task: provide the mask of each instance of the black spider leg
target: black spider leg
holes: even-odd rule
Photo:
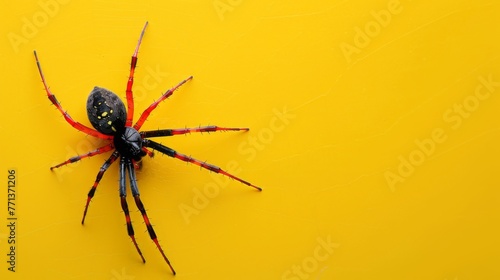
[[[240,182],[246,185],[254,188],[262,192],[262,189],[225,171],[219,167],[205,162],[200,161],[189,156],[179,153],[172,149],[161,144],[148,139],[143,139],[143,146],[149,147],[171,157],[179,159],[186,162],[192,163],[213,172],[221,174],[231,178]]]
[[[101,167],[100,170],[97,175],[94,183],[88,194],[88,196],[83,215],[82,222],[80,223],[84,224],[85,219],[87,212],[89,204],[95,193],[97,187],[101,179],[106,171],[113,162],[117,159],[119,155],[118,151],[115,151],[105,162]]]
[[[137,206],[142,215],[151,239],[153,240],[164,259],[169,266],[174,276],[176,273],[169,260],[166,256],[163,250],[158,241],[157,236],[150,222],[148,217],[144,206],[141,200],[135,174],[135,169],[131,160],[125,158],[126,167],[128,171],[130,182],[131,191],[134,198]],[[122,195],[122,201],[124,201],[124,197]],[[130,227],[131,229],[131,224]]]
[[[230,128],[214,126],[199,126],[201,127],[192,128],[170,129],[165,129],[150,131],[145,131],[139,132],[143,138],[155,137],[172,136],[177,135],[188,134],[192,132],[201,132],[201,133],[205,132],[228,131],[248,131],[250,128]]]
[[[135,239],[134,231],[129,213],[128,205],[126,199],[126,177],[127,159],[122,156],[120,160],[119,181],[119,190],[122,208],[124,212],[127,226],[128,235],[129,235],[143,262],[145,262],[145,259]]]

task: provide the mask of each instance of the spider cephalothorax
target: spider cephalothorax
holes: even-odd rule
[[[142,150],[143,146],[143,140],[140,135],[138,131],[131,127],[126,127],[121,131],[120,131],[115,135],[113,140],[115,148],[119,152],[121,156],[133,159],[135,161],[140,161],[141,157],[145,156],[146,152]]]
[[[128,233],[143,262],[146,262],[136,242],[133,227],[131,221],[126,196],[126,178],[128,174],[131,191],[135,202],[144,220],[149,234],[174,275],[175,271],[170,263],[158,241],[156,234],[150,222],[143,204],[140,198],[135,172],[134,163],[140,161],[142,157],[148,154],[152,156],[152,149],[171,157],[194,164],[213,172],[227,176],[260,191],[260,188],[229,173],[214,165],[200,161],[147,138],[179,135],[194,132],[234,131],[247,131],[249,128],[228,128],[213,126],[208,126],[192,128],[172,129],[164,129],[149,131],[139,131],[150,114],[158,105],[162,101],[168,98],[181,86],[193,78],[191,76],[181,82],[176,86],[167,91],[156,101],[151,104],[140,116],[136,123],[132,125],[134,112],[133,94],[132,89],[138,51],[146,28],[148,24],[146,21],[131,61],[131,68],[126,90],[127,110],[124,104],[116,94],[104,88],[95,87],[90,94],[87,101],[87,111],[89,120],[95,130],[78,122],[74,121],[62,107],[47,85],[36,51],[34,53],[39,73],[49,100],[60,112],[71,126],[88,135],[109,141],[108,144],[82,155],[75,156],[57,165],[51,167],[51,170],[77,161],[113,150],[113,152],[101,167],[88,194],[82,221],[84,223],[89,204],[94,195],[101,178],[110,166],[119,158],[119,190],[121,207],[125,215]]]

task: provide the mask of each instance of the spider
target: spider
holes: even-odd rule
[[[194,77],[189,77],[167,91],[157,100],[144,110],[137,121],[133,124],[134,105],[132,88],[134,80],[134,74],[137,63],[138,53],[148,22],[146,22],[143,28],[131,60],[130,72],[126,89],[127,108],[117,95],[106,89],[96,86],[89,95],[86,106],[88,118],[95,130],[72,119],[69,114],[65,111],[47,85],[36,51],[34,53],[37,66],[44,88],[49,100],[60,112],[68,123],[76,129],[88,135],[109,141],[109,143],[85,154],[74,156],[65,161],[50,168],[51,170],[77,161],[113,150],[113,152],[101,167],[88,194],[81,224],[84,224],[89,204],[94,195],[98,185],[104,174],[113,163],[119,158],[119,191],[121,206],[125,216],[128,234],[141,258],[145,264],[145,259],[136,241],[126,198],[126,175],[128,174],[132,196],[143,218],[150,236],[174,275],[177,274],[159,243],[157,236],[150,222],[143,203],[140,198],[135,171],[141,162],[141,158],[147,155],[153,157],[153,150],[183,161],[194,164],[213,172],[221,174],[261,191],[262,189],[223,170],[219,167],[196,159],[181,153],[147,138],[180,135],[195,132],[236,131],[248,131],[248,128],[229,128],[214,126],[202,126],[195,128],[169,129],[162,129],[151,131],[139,131],[152,111],[163,101],[169,97],[180,87]]]

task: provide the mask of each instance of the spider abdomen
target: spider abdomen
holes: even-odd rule
[[[124,104],[116,94],[106,89],[96,86],[89,95],[87,102],[87,112],[89,120],[95,129],[104,134],[109,135],[115,135],[118,131],[122,131],[125,127],[127,113]]]

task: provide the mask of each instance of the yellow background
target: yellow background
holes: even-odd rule
[[[192,74],[195,78],[158,107],[143,128],[148,129],[209,125],[251,127],[249,132],[197,134],[160,139],[167,146],[224,168],[236,164],[236,174],[265,189],[262,193],[166,156],[145,159],[144,168],[138,175],[140,192],[161,243],[178,273],[175,279],[500,279],[499,207],[500,187],[499,140],[500,70],[499,65],[500,3],[489,0],[465,1],[414,1],[408,0],[336,1],[265,1],[227,0],[187,1],[3,1],[0,31],[1,129],[0,254],[0,279],[173,279],[152,241],[132,200],[128,199],[137,239],[148,263],[142,264],[128,236],[118,197],[118,164],[114,164],[105,175],[91,204],[85,226],[79,224],[88,190],[107,155],[100,155],[51,173],[49,167],[72,156],[96,148],[99,143],[70,127],[47,99],[38,75],[32,51],[37,50],[49,85],[71,117],[88,125],[85,106],[88,93],[97,84],[124,96],[130,58],[145,20],[150,22],[141,47],[136,75],[136,116],[165,90]],[[17,273],[8,272],[7,169],[16,167]]]

